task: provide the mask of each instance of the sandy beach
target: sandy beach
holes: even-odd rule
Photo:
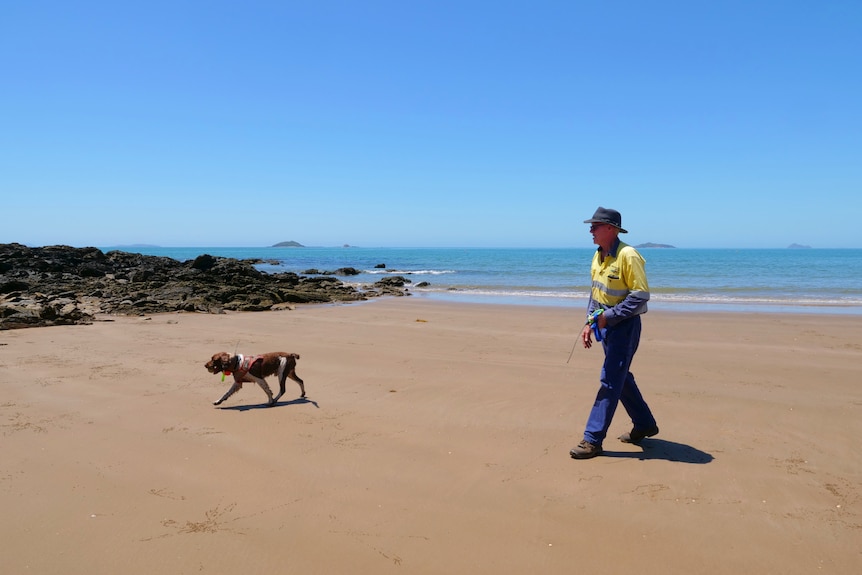
[[[302,573],[517,574],[626,573],[659,574],[856,574],[862,569],[862,321],[856,316],[649,312],[633,370],[662,431],[637,447],[614,439],[631,426],[623,409],[618,410],[601,458],[571,460],[597,389],[602,349],[571,349],[582,324],[582,309],[442,303],[413,297],[346,305],[304,306],[279,312],[105,317],[93,325],[0,331],[2,457],[0,461],[0,572],[5,574]],[[247,355],[277,350],[300,353],[298,372],[309,394],[303,401],[293,381],[277,407],[264,407],[265,393],[249,384],[219,407],[212,405],[230,386],[202,367],[214,352],[236,350]]]

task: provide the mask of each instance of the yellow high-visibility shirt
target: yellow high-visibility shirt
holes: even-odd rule
[[[599,306],[591,306],[605,308],[605,314],[609,323],[613,324],[632,316],[647,312],[647,302],[650,297],[648,282],[645,270],[645,260],[636,249],[618,240],[607,257],[602,258],[601,248],[597,249],[591,264],[591,290],[592,300]]]

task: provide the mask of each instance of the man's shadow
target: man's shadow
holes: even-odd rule
[[[273,405],[269,405],[268,403],[249,405],[238,405],[234,406],[220,407],[221,410],[244,411],[262,409],[268,409],[285,406],[305,404],[310,404],[319,409],[319,406],[317,402],[308,398],[297,398],[297,399],[286,401],[280,401]]]
[[[641,460],[664,460],[676,462],[695,464],[706,464],[715,460],[712,455],[691,446],[661,439],[648,438],[641,441],[638,445],[643,452],[612,451],[604,450],[603,455],[607,457],[626,458],[635,458]]]

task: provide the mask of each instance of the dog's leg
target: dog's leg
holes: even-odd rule
[[[279,367],[277,372],[279,383],[279,392],[274,401],[276,402],[284,395],[285,391],[286,366],[287,362],[287,358],[282,355],[279,359]]]
[[[226,393],[223,397],[214,403],[214,405],[219,405],[222,403],[232,395],[238,391],[242,386],[242,382],[236,380],[233,385]]]
[[[248,377],[253,379],[263,390],[267,394],[268,400],[268,405],[273,406],[277,400],[273,396],[272,392],[269,386],[264,378],[261,378],[248,374]]]
[[[289,377],[296,382],[297,382],[300,387],[301,391],[301,398],[305,398],[306,394],[303,380],[297,376],[295,372],[295,368],[290,371],[287,375]]]
[[[294,358],[291,362],[288,357],[282,356],[280,359],[278,374],[280,387],[279,395],[275,398],[276,402],[285,392],[286,377],[289,377],[296,382],[297,382],[301,390],[301,399],[306,397],[303,380],[298,377],[295,372],[295,367],[296,363]]]
[[[279,394],[275,397],[275,401],[278,401],[284,394],[286,390],[286,378],[289,377],[298,383],[299,383],[302,393],[300,397],[304,398],[305,394],[304,385],[301,379],[298,379],[295,374],[295,361],[289,361],[290,358],[283,356],[280,359],[278,372],[279,384]]]

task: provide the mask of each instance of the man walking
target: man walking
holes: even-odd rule
[[[618,236],[628,231],[621,227],[621,216],[618,211],[599,207],[591,218],[583,223],[589,223],[594,242],[598,247],[591,263],[591,296],[587,312],[587,321],[580,335],[584,348],[591,348],[594,331],[602,344],[605,356],[600,378],[601,384],[587,422],[583,440],[570,451],[571,458],[588,459],[601,454],[603,443],[618,404],[622,403],[633,423],[633,430],[620,436],[620,440],[627,443],[636,443],[659,432],[655,419],[636,384],[634,376],[629,370],[634,355],[638,347],[641,330],[641,315],[647,311],[647,302],[650,296],[643,258],[636,249],[622,242]]]

